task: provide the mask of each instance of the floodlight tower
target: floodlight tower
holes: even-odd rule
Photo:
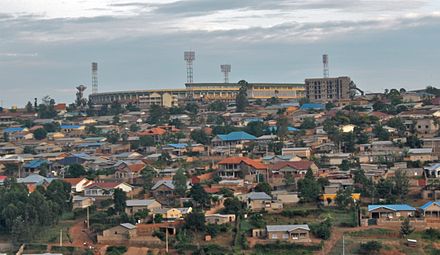
[[[229,83],[229,74],[231,71],[231,65],[229,64],[224,64],[220,66],[221,70],[224,74],[224,81],[225,83]]]
[[[193,51],[185,51],[184,54],[184,60],[186,61],[187,73],[187,83],[193,83],[193,62],[195,59],[195,52]]]
[[[96,62],[92,62],[92,94],[94,94],[98,93],[98,63]]]
[[[324,54],[323,57],[323,70],[324,78],[329,78],[329,58],[327,54]]]

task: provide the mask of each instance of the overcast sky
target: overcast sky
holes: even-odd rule
[[[91,61],[99,62],[99,91],[170,88],[183,88],[186,80],[185,63],[183,59],[183,52],[190,49],[195,50],[194,82],[222,82],[219,64],[232,64],[231,81],[246,80],[250,82],[303,82],[306,77],[322,77],[322,53],[328,53],[330,57],[330,76],[348,75],[365,91],[381,91],[385,88],[423,88],[429,85],[440,86],[440,1],[434,0],[183,0],[0,0],[0,98],[5,106],[17,105],[22,106],[35,97],[51,96],[58,102],[73,102],[75,95],[75,85],[84,84],[91,90]]]

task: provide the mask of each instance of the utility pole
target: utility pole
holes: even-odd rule
[[[60,246],[62,247],[63,246],[62,233],[62,228],[60,231]]]
[[[342,242],[343,240],[342,254],[343,255],[345,255],[345,237],[343,234],[343,238]]]
[[[166,227],[166,252],[167,254],[169,250],[168,247],[168,227]]]
[[[88,230],[90,226],[89,223],[89,205],[87,208],[87,220],[86,218],[87,224],[87,228]]]

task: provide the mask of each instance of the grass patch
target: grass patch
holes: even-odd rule
[[[321,246],[319,245],[313,245],[307,246],[299,244],[295,244],[283,242],[275,242],[277,243],[263,244],[257,244],[254,249],[256,250],[253,254],[263,255],[276,254],[287,254],[298,255],[313,254],[313,253],[321,250]]]
[[[73,225],[73,222],[60,222],[60,223],[54,226],[41,228],[41,230],[38,235],[35,235],[33,240],[34,242],[43,243],[57,243],[59,242],[60,234],[61,229],[63,232],[63,242],[68,243],[66,242],[70,242],[68,232],[69,228]]]
[[[355,237],[361,237],[378,236],[384,236],[388,235],[395,234],[395,232],[391,230],[378,228],[371,228],[373,229],[368,229],[355,232],[347,233],[346,235],[352,236]]]

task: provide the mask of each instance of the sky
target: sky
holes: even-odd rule
[[[193,50],[197,53],[194,65],[194,82],[221,82],[223,78],[220,68],[220,64],[232,64],[231,82],[245,79],[249,82],[302,82],[307,78],[323,76],[322,54],[329,54],[330,76],[350,76],[361,89],[371,92],[382,91],[386,88],[420,89],[429,86],[440,86],[440,1],[436,0],[184,0],[0,0],[0,103],[7,107],[14,105],[21,107],[36,97],[40,99],[48,94],[58,102],[72,103],[75,97],[75,87],[81,84],[88,86],[85,94],[91,93],[91,62],[99,62],[99,92],[125,90],[172,88],[184,88],[186,74],[183,51]]]

